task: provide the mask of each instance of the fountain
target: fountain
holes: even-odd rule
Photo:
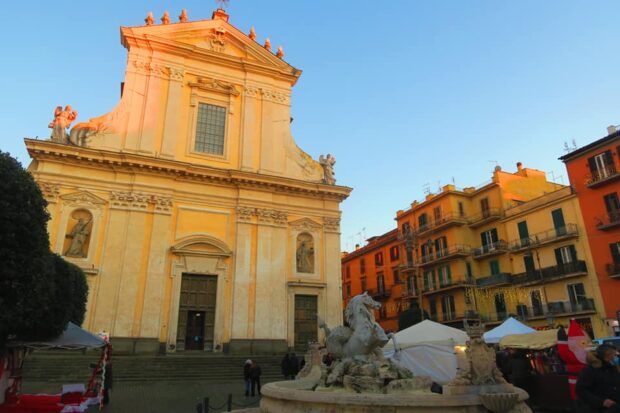
[[[467,362],[453,381],[443,387],[443,395],[431,391],[432,382],[429,377],[413,376],[410,371],[399,366],[383,356],[381,349],[393,336],[385,333],[375,321],[372,310],[381,306],[365,293],[351,299],[345,311],[348,327],[340,326],[330,330],[320,319],[318,324],[326,331],[326,349],[320,349],[318,344],[313,344],[306,356],[306,364],[295,380],[270,383],[263,386],[259,412],[267,413],[302,412],[335,412],[358,413],[381,412],[405,413],[422,412],[461,412],[530,413],[531,409],[523,402],[529,397],[526,392],[506,382],[495,365],[495,352],[485,344],[481,337],[481,328],[468,330],[471,338],[466,351]],[[335,360],[329,367],[322,363],[323,355],[329,352]]]

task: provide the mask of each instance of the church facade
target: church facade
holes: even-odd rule
[[[121,100],[111,112],[65,129],[75,117],[71,108],[57,108],[50,141],[24,140],[32,160],[29,168],[46,197],[51,218],[48,225],[51,248],[86,271],[90,288],[84,329],[109,332],[116,351],[133,352],[221,351],[235,353],[255,353],[304,349],[308,342],[318,340],[317,314],[331,326],[342,322],[340,259],[339,206],[352,189],[334,184],[332,155],[317,162],[295,145],[290,128],[290,92],[302,72],[285,62],[281,48],[274,54],[268,44],[257,44],[253,30],[247,35],[230,24],[224,10],[217,10],[210,20],[188,21],[183,12],[179,23],[155,24],[150,16],[143,27],[121,27],[121,40],[129,55]]]

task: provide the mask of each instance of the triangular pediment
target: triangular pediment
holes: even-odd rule
[[[308,218],[302,218],[297,220],[289,222],[289,225],[293,228],[297,230],[306,230],[310,231],[315,230],[322,228],[322,225]]]
[[[165,24],[126,28],[122,28],[122,41],[125,46],[132,47],[132,39],[136,40],[134,45],[139,45],[145,38],[154,43],[159,42],[165,50],[174,53],[175,47],[178,52],[185,53],[192,50],[209,54],[224,55],[229,58],[237,59],[247,62],[252,62],[271,67],[277,70],[295,74],[299,71],[274,54],[276,47],[271,52],[244,33],[227,22],[220,19],[213,20],[202,20],[183,23]]]
[[[71,193],[60,196],[60,199],[66,202],[76,204],[80,204],[101,205],[106,204],[106,200],[103,199],[89,192],[85,191],[79,191],[77,192]]]

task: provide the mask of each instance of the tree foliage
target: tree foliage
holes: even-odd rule
[[[399,331],[403,330],[409,327],[422,321],[423,319],[421,310],[417,303],[412,303],[410,307],[406,310],[400,314],[398,321],[399,327]],[[424,310],[424,319],[429,319],[428,314]]]
[[[32,340],[49,338],[61,333],[69,320],[73,318],[77,321],[82,321],[85,305],[87,288],[83,271],[50,252],[48,235],[46,226],[49,216],[46,210],[47,204],[31,174],[24,170],[18,162],[8,154],[0,151],[0,262],[2,266],[0,278],[0,350],[9,337]]]

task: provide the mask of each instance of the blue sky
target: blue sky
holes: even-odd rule
[[[496,162],[507,171],[515,170],[516,162],[560,176],[557,181],[567,183],[564,165],[556,159],[563,154],[564,142],[575,140],[579,147],[606,134],[606,125],[620,124],[620,54],[618,49],[620,1],[505,1],[489,0],[370,1],[232,0],[227,8],[231,23],[246,32],[254,25],[260,41],[270,36],[274,48],[283,44],[287,62],[304,71],[293,92],[293,134],[299,146],[317,159],[321,153],[332,153],[338,158],[335,170],[338,183],[355,189],[342,206],[342,247],[349,250],[363,238],[393,229],[396,210],[406,208],[413,200],[423,198],[427,185],[431,191],[454,180],[457,186],[473,186],[489,180]],[[2,34],[4,57],[0,77],[2,130],[0,149],[16,156],[25,166],[30,162],[21,138],[50,136],[47,126],[56,105],[71,104],[79,113],[78,122],[103,114],[117,103],[127,55],[119,41],[119,26],[140,25],[149,10],[158,18],[168,9],[174,21],[182,8],[187,8],[190,20],[208,18],[217,5],[212,1],[118,1],[92,2],[28,0],[3,4]]]

